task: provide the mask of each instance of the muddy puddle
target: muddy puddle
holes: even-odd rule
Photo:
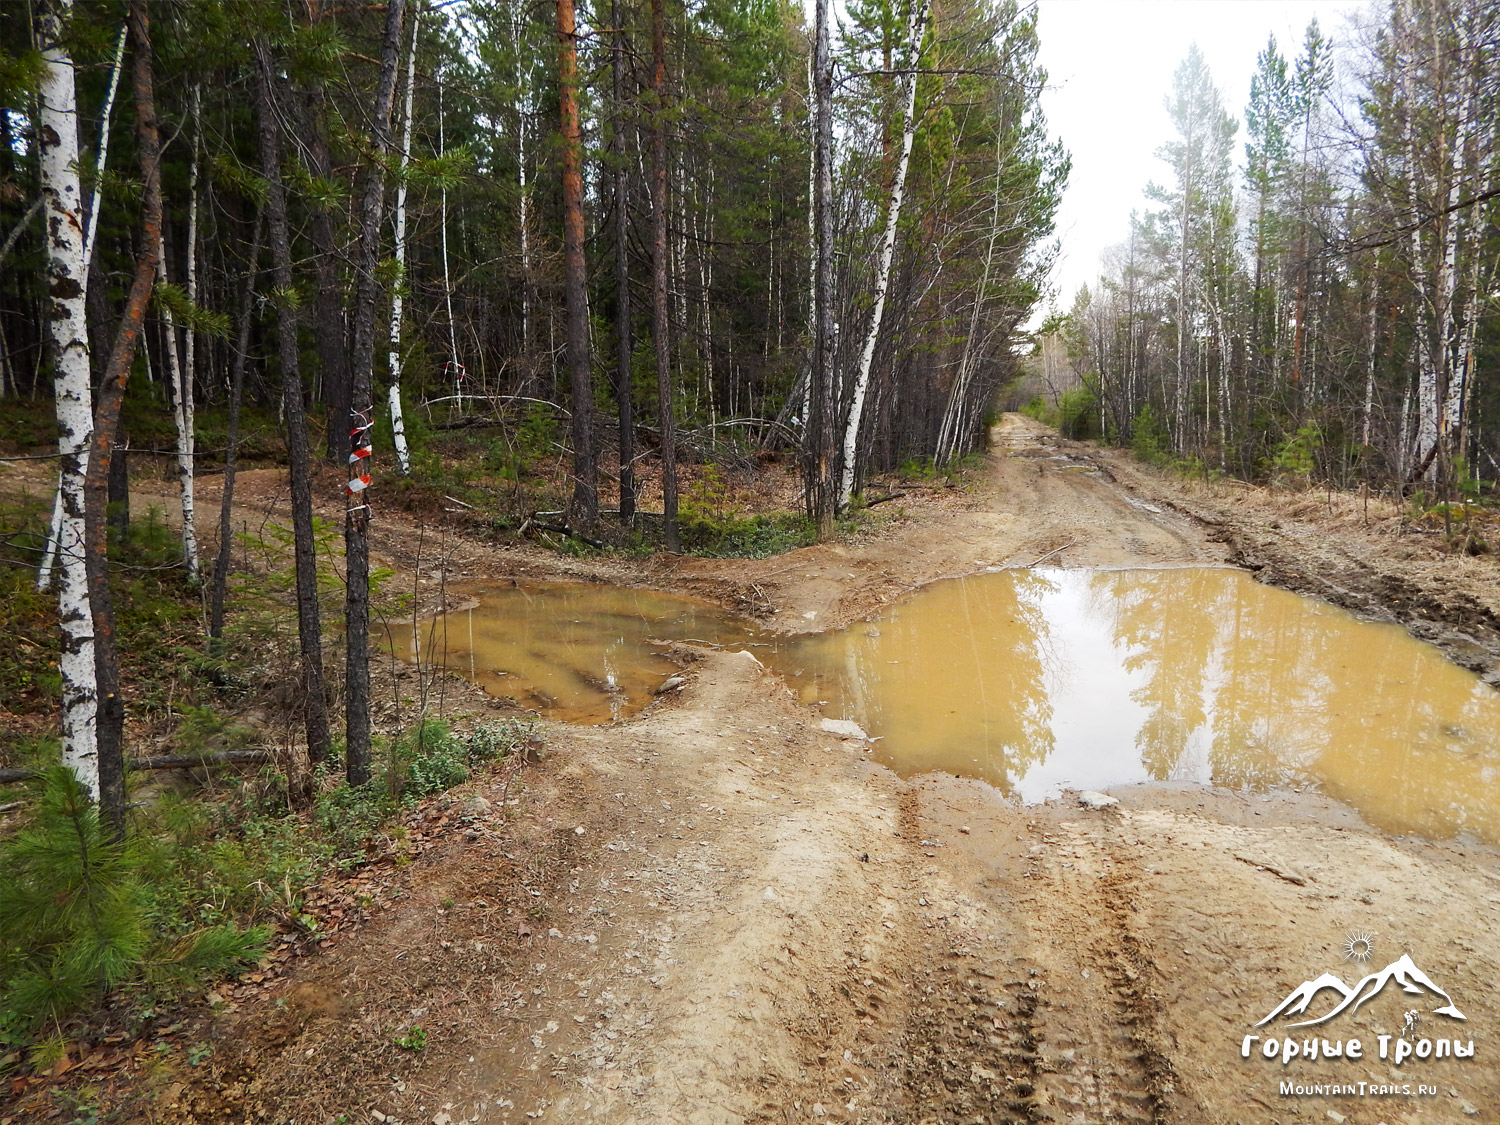
[[[509,583],[466,587],[477,605],[425,621],[418,631],[407,625],[392,628],[393,651],[409,662],[435,666],[442,663],[479,684],[492,696],[507,698],[552,720],[596,725],[624,718],[641,711],[677,666],[661,655],[667,641],[695,640],[718,644],[743,644],[753,639],[753,632],[709,603],[659,593],[595,584],[561,583]]]
[[[871,754],[905,775],[937,770],[981,779],[1025,803],[1044,800],[1067,788],[1099,788],[1150,781],[1210,783],[1233,788],[1315,787],[1349,804],[1384,831],[1446,837],[1463,831],[1500,843],[1500,695],[1398,627],[1367,624],[1334,607],[1255,583],[1247,574],[1227,569],[1001,571],[935,583],[869,621],[827,634],[771,642],[698,602],[595,585],[481,591],[481,607],[446,618],[448,662],[492,691],[568,721],[600,722],[634,713],[672,668],[649,639],[693,638],[731,645],[758,641],[754,654],[778,670],[795,693],[830,717],[853,720],[877,739]],[[426,639],[441,654],[441,634]]]

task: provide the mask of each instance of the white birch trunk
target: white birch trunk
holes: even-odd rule
[[[1411,274],[1418,296],[1416,311],[1417,417],[1415,463],[1419,465],[1438,440],[1439,389],[1430,329],[1429,313],[1431,302],[1420,224],[1413,224],[1410,234],[1411,246]],[[1422,196],[1419,190],[1418,168],[1422,152],[1415,129],[1416,98],[1413,77],[1417,54],[1410,29],[1409,0],[1396,5],[1394,12],[1397,23],[1398,47],[1402,60],[1406,144],[1405,165],[1411,207],[1415,210],[1421,207]]]
[[[905,181],[914,138],[917,71],[927,15],[927,1],[922,1],[913,5],[909,35],[907,90],[902,112],[902,149],[892,187],[875,281],[874,305],[870,325],[863,345],[843,441],[843,459],[838,508],[846,507],[852,498],[855,476],[859,434],[874,354],[882,323],[898,226],[904,195]]]
[[[1463,386],[1463,362],[1458,302],[1459,267],[1458,258],[1460,218],[1455,214],[1469,170],[1477,78],[1472,62],[1473,50],[1461,17],[1458,22],[1460,66],[1466,71],[1466,89],[1461,116],[1454,129],[1454,150],[1451,162],[1443,262],[1440,273],[1441,309],[1440,343],[1443,361],[1441,432],[1450,446],[1458,428]],[[1450,457],[1454,451],[1450,447],[1447,452]]]
[[[112,113],[121,73],[128,27],[122,24],[117,43],[109,89],[105,104],[97,143],[98,147],[95,165],[95,185],[83,248],[83,261],[86,274],[91,261],[96,236],[101,204],[103,174],[106,166]]]
[[[406,174],[410,159],[416,40],[420,8],[413,15],[412,44],[408,59],[394,217],[394,248],[397,282],[393,290],[389,338],[388,360],[390,375],[388,398],[394,445],[400,471],[404,475],[410,474],[410,457],[405,435],[400,389],[402,376],[401,341],[406,255],[406,207],[408,188]],[[446,266],[446,227],[445,223],[445,262]]]
[[[1379,289],[1378,276],[1371,280],[1370,303],[1367,326],[1366,382],[1363,412],[1362,445],[1367,457],[1369,452],[1375,389],[1375,378],[1377,366],[1378,316]]]
[[[462,413],[466,370],[459,362],[452,302],[452,289],[450,284],[446,186],[441,189],[440,218],[442,271],[446,311],[450,341],[450,360],[455,378],[455,387],[460,415]],[[438,79],[439,157],[445,155],[445,141],[442,96],[442,81],[440,73]],[[415,37],[413,43],[413,60],[415,49]],[[408,105],[407,115],[409,122],[410,110]]]
[[[59,665],[62,688],[62,758],[96,802],[100,795],[97,737],[97,688],[94,658],[94,632],[85,565],[85,473],[93,434],[90,360],[85,321],[86,264],[83,255],[82,197],[78,174],[78,136],[74,64],[62,43],[64,26],[71,12],[71,0],[53,0],[41,4],[39,26],[45,68],[40,87],[39,149],[48,279],[47,330],[54,369],[60,475],[58,553],[61,563],[59,613],[62,643]]]
[[[189,582],[196,584],[199,574],[194,518],[194,448],[192,382],[190,374],[184,370],[180,354],[175,318],[168,305],[162,304],[160,311],[164,329],[167,376],[174,391],[174,422],[177,440],[176,458],[181,497],[183,558]],[[167,285],[165,243],[158,231],[157,260],[157,285]]]
[[[202,135],[200,114],[201,88],[196,85],[193,90],[191,112],[194,128],[193,144],[190,168],[186,276],[186,293],[189,303],[196,304],[198,295],[196,259],[198,236],[199,179]],[[189,435],[194,434],[192,389],[196,372],[196,332],[190,323],[185,332],[184,378],[189,391],[186,404]]]
[[[532,394],[533,363],[532,346],[532,306],[531,297],[532,281],[529,230],[529,205],[526,154],[526,136],[530,107],[529,93],[533,88],[528,67],[521,84],[522,90],[517,106],[518,226],[522,289],[521,293],[523,370],[521,389],[523,394]],[[512,45],[518,64],[522,57],[519,15],[520,4],[513,6],[511,22]]]
[[[1473,395],[1478,325],[1482,317],[1481,292],[1490,292],[1495,272],[1493,266],[1485,272],[1488,283],[1481,287],[1481,268],[1484,260],[1483,247],[1487,232],[1486,224],[1471,217],[1468,232],[1469,274],[1464,296],[1464,322],[1455,369],[1460,382],[1453,422],[1457,432],[1459,449],[1465,451],[1470,402]],[[1476,188],[1476,193],[1481,194],[1493,190],[1500,171],[1500,163],[1494,159],[1495,121],[1491,117],[1480,127],[1472,163],[1477,168],[1489,168],[1484,180]]]
[[[111,79],[101,122],[95,165],[95,188],[88,214],[87,227],[82,246],[83,282],[86,296],[89,270],[101,206],[101,186],[107,158],[112,111],[122,67],[127,28],[122,26],[117,43]],[[41,592],[51,587],[63,517],[61,482],[59,477],[59,490],[56,496],[43,558],[39,569],[36,587]]]

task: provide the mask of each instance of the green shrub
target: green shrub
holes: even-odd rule
[[[263,953],[270,935],[261,928],[241,930],[229,921],[188,929],[161,926],[144,873],[160,871],[141,848],[111,840],[100,822],[99,812],[70,770],[57,764],[44,772],[32,822],[0,846],[0,980],[0,1025],[11,1037],[30,1037],[126,982],[160,985],[184,985],[255,962]]]
[[[1316,423],[1309,422],[1305,424],[1276,448],[1273,455],[1273,464],[1278,477],[1300,487],[1308,487],[1316,465],[1316,455],[1322,444],[1322,432]]]
[[[1056,425],[1057,415],[1055,409],[1040,395],[1035,396],[1022,407],[1020,412],[1033,419],[1048,425]]]
[[[1139,459],[1148,463],[1156,463],[1161,459],[1168,444],[1168,436],[1156,416],[1151,406],[1147,403],[1135,417],[1132,426],[1132,450]]]
[[[1087,387],[1080,387],[1063,393],[1059,398],[1056,424],[1063,435],[1071,439],[1079,440],[1097,436],[1097,420],[1098,402],[1092,390]]]

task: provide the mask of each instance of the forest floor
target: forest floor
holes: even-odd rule
[[[182,1038],[207,1045],[196,1059],[173,1054],[140,1069],[139,1121],[272,1121],[455,1125],[461,1122],[1030,1122],[1444,1122],[1500,1120],[1500,853],[1477,842],[1390,838],[1322,794],[1156,785],[1118,789],[1118,806],[1088,809],[1072,798],[1020,807],[980,783],[933,775],[901,779],[834,735],[749,653],[677,647],[687,683],[634,718],[606,727],[551,726],[546,759],[516,774],[478,779],[423,812],[409,862],[381,864],[326,892],[364,920],[328,938],[322,953],[233,989]],[[821,631],[861,619],[926,582],[995,565],[1104,566],[1247,565],[1264,579],[1403,624],[1494,680],[1500,659],[1494,560],[1449,553],[1397,508],[1373,500],[1182,482],[1008,414],[974,489],[908,488],[883,526],[850,539],[761,560],[569,558],[525,546],[503,549],[450,535],[418,557],[416,527],[394,515],[375,526],[382,561],[429,597],[468,578],[573,578],[696,593],[781,632]],[[1468,1016],[1460,1033],[1428,1021],[1421,1034],[1473,1040],[1475,1058],[1381,1060],[1367,1031],[1363,1058],[1268,1060],[1241,1040],[1297,983],[1331,970],[1354,980],[1342,943],[1356,929],[1377,933],[1378,956],[1407,948]],[[1364,1028],[1399,1035],[1399,1001],[1387,995],[1363,1017],[1320,1028],[1334,1042]],[[276,500],[271,474],[245,483],[245,512]]]

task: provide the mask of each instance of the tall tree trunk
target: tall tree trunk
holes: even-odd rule
[[[267,183],[265,206],[277,301],[277,333],[291,493],[301,681],[301,699],[308,758],[315,762],[326,759],[330,741],[322,658],[321,617],[318,596],[309,445],[305,414],[295,307],[284,298],[294,286],[285,191],[281,173],[274,72],[269,46],[264,39],[256,39],[258,141],[262,175]],[[304,802],[310,794],[310,774],[299,756],[294,756],[290,786],[294,801]]]
[[[92,435],[92,383],[85,311],[86,270],[78,163],[77,109],[74,65],[64,41],[72,0],[44,0],[39,10],[39,30],[45,68],[39,92],[40,114],[38,133],[42,195],[44,206],[47,288],[46,315],[47,343],[54,374],[60,474],[58,506],[61,516],[54,534],[62,564],[59,604],[63,761],[96,801],[101,796],[96,719],[97,698],[93,624],[85,559],[86,509],[85,483]]]
[[[389,0],[371,134],[372,160],[367,169],[360,207],[361,229],[358,257],[352,357],[349,463],[351,480],[347,492],[345,533],[346,551],[346,775],[350,785],[362,785],[370,779],[369,566],[368,464],[373,413],[372,384],[375,308],[378,295],[377,269],[383,208],[384,161],[390,147],[390,125],[399,56],[404,0]]]
[[[464,385],[467,377],[465,366],[459,362],[452,297],[453,291],[450,280],[449,257],[447,187],[445,183],[440,190],[440,229],[443,288],[450,347],[448,365],[454,375],[458,408],[462,414]],[[439,157],[445,154],[445,145],[442,78],[440,71],[437,76]],[[415,35],[413,41],[413,58],[415,50]]]
[[[652,339],[657,371],[657,389],[662,475],[664,532],[667,551],[675,553],[681,550],[678,522],[678,493],[675,415],[672,390],[670,334],[668,310],[668,223],[666,131],[666,37],[664,0],[652,0],[652,32],[653,46],[652,85],[653,97],[651,195],[652,199]]]
[[[127,27],[122,25],[117,43],[109,88],[102,117],[94,170],[95,190],[87,208],[86,232],[83,237],[81,258],[85,279],[91,276],[90,266],[102,200],[101,186],[107,159],[112,112],[123,64]],[[64,503],[60,476],[47,541],[35,586],[40,593],[51,587],[64,514]],[[7,241],[6,251],[25,227],[27,220],[23,220]],[[35,205],[39,208],[49,195],[44,173],[42,196]],[[51,13],[64,8],[71,12],[71,0],[47,9]],[[89,349],[96,354],[102,354],[103,343],[97,343]],[[76,126],[76,88],[73,93],[74,105],[72,120]],[[40,15],[39,22],[55,17],[45,12]],[[85,294],[89,295],[91,287],[88,279],[84,280]],[[73,179],[77,181],[77,164],[71,166]],[[73,134],[75,155],[77,150],[76,127]],[[95,290],[92,295],[102,301],[102,294]],[[72,75],[70,58],[68,62],[70,81]],[[0,250],[0,262],[6,254]]]
[[[571,390],[571,434],[574,451],[574,489],[569,507],[571,524],[586,527],[598,521],[597,468],[592,431],[593,411],[584,240],[582,153],[578,100],[577,35],[573,0],[557,0],[556,10],[559,45],[559,97],[562,143],[562,190],[566,311],[567,317],[566,344]]]
[[[842,474],[839,492],[839,508],[847,507],[853,495],[858,457],[858,439],[872,363],[881,328],[915,128],[915,107],[919,61],[927,14],[926,0],[919,0],[912,5],[911,24],[908,30],[908,81],[901,119],[902,148],[891,187],[885,226],[876,273],[873,311],[861,354],[844,434],[842,457]]]
[[[123,400],[154,284],[161,233],[160,138],[155,112],[148,0],[131,0],[128,15],[132,47],[139,158],[143,182],[141,240],[136,272],[99,390],[86,482],[86,553],[90,604],[93,616],[94,654],[98,699],[98,758],[101,808],[116,837],[124,836],[125,792],[123,737],[125,710],[121,689],[104,519],[109,477]]]
[[[1422,224],[1413,223],[1410,230],[1411,275],[1416,291],[1417,423],[1414,462],[1422,476],[1431,465],[1439,436],[1440,388],[1429,317],[1431,306],[1429,267],[1424,251]],[[1415,74],[1419,52],[1410,16],[1411,0],[1398,0],[1392,9],[1399,63],[1402,71],[1405,153],[1408,192],[1413,213],[1420,213],[1424,197],[1419,172],[1425,147],[1418,137],[1416,118],[1419,108],[1415,87]]]
[[[815,289],[816,326],[812,385],[810,389],[811,415],[807,432],[806,476],[808,492],[820,542],[833,536],[837,497],[833,477],[833,458],[837,399],[834,368],[835,352],[832,168],[832,67],[829,36],[829,0],[817,0],[814,77],[817,112],[814,145],[816,167],[814,209],[817,230],[815,242],[818,267]]]
[[[393,291],[389,338],[388,363],[390,374],[388,405],[399,469],[404,476],[410,474],[410,458],[406,442],[400,390],[402,377],[401,336],[406,259],[406,212],[407,190],[406,174],[410,159],[416,42],[419,19],[414,11],[411,45],[409,53],[403,110],[402,139],[398,160],[398,178],[394,222],[394,245],[397,281]],[[446,226],[445,222],[445,270],[446,274]]]
[[[634,432],[632,386],[633,343],[632,339],[628,228],[629,194],[629,174],[625,138],[626,122],[624,73],[626,44],[620,0],[612,0],[611,17],[614,27],[614,49],[612,53],[612,85],[615,105],[614,150],[615,248],[617,357],[615,391],[618,413],[619,478],[619,508],[621,524],[633,525],[635,515]]]
[[[244,373],[248,351],[265,209],[257,208],[239,308],[237,313],[235,343],[231,362],[224,478],[220,505],[219,538],[210,591],[209,652],[220,652],[224,623],[224,607],[228,575],[232,558],[233,538],[232,511],[236,477]]]
[[[175,318],[169,306],[161,305],[160,310],[167,374],[173,397],[173,418],[176,435],[176,457],[182,519],[181,535],[184,565],[190,582],[197,583],[198,567],[194,521],[192,386],[182,366]],[[157,285],[167,285],[165,246],[161,239],[162,229],[158,226]]]

